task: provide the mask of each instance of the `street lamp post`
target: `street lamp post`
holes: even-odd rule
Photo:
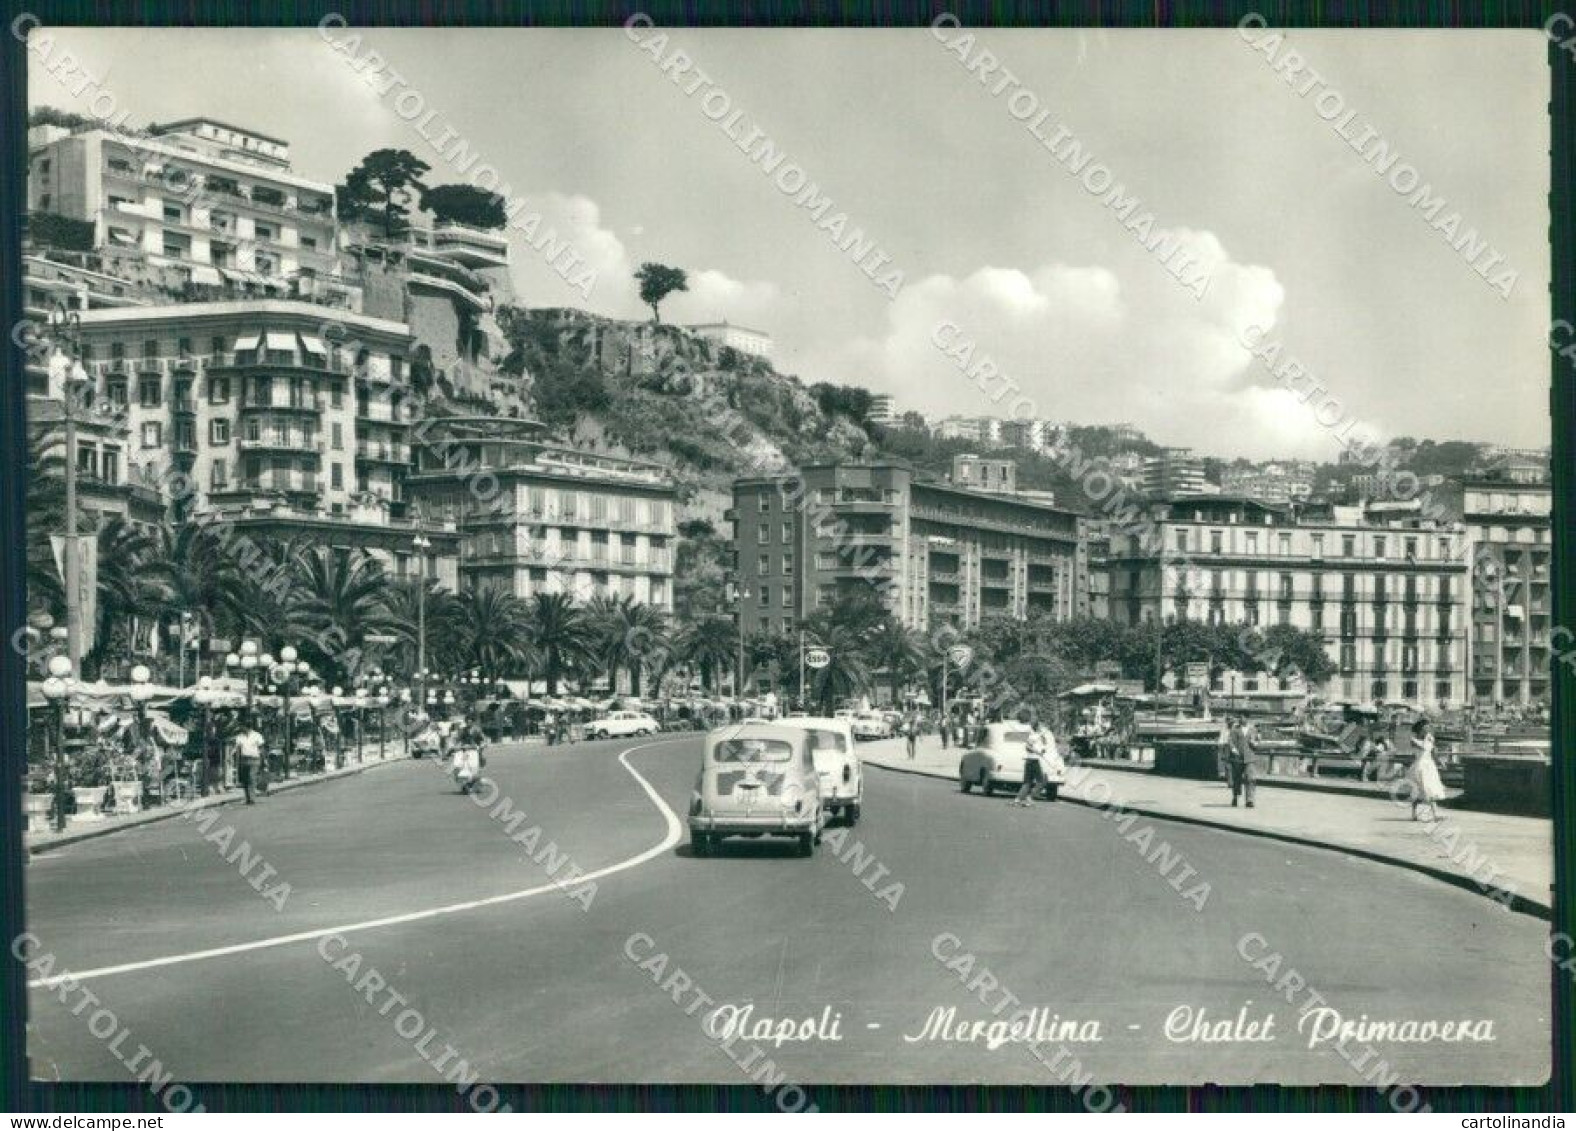
[[[402,739],[402,757],[409,757],[410,741],[411,721],[408,716],[411,699],[411,693],[409,687],[404,687],[399,690],[400,713],[401,724],[399,728]]]
[[[310,665],[303,661],[297,662],[298,651],[292,646],[286,644],[281,650],[278,663],[269,668],[269,679],[278,684],[282,701],[284,756],[282,777],[287,781],[290,775],[290,759],[293,752],[293,714],[291,708],[292,682],[297,675],[304,679],[310,676]]]
[[[368,699],[365,687],[357,687],[354,691],[356,727],[356,759],[358,766],[363,760],[363,744],[364,712]]]
[[[65,717],[66,699],[70,692],[73,669],[69,657],[57,654],[48,661],[49,676],[43,683],[43,693],[50,704],[53,716],[52,727],[54,734],[56,830],[63,833],[66,826],[66,794]]]
[[[197,682],[197,688],[193,696],[194,701],[202,710],[202,727],[199,748],[199,756],[201,768],[201,788],[203,795],[207,794],[209,785],[208,778],[208,752],[212,737],[212,705],[217,697],[211,676],[200,676]],[[223,787],[223,767],[221,758],[219,789]]]
[[[419,697],[418,704],[421,710],[425,711],[427,701],[426,678],[426,623],[425,612],[427,579],[426,575],[427,553],[431,543],[424,535],[418,534],[412,543],[417,552],[418,570],[418,597],[417,668],[422,677],[418,692]]]

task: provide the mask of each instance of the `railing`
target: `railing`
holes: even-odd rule
[[[238,446],[244,450],[263,450],[280,451],[316,455],[324,452],[326,444],[320,439],[315,438],[283,437],[265,433],[252,439],[244,435],[238,436]]]
[[[354,363],[332,355],[327,356],[293,352],[286,357],[271,356],[264,350],[232,352],[215,355],[207,363],[212,367],[247,369],[295,369],[330,373],[338,375],[356,375],[357,369]]]

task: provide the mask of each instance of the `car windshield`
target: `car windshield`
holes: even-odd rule
[[[812,752],[824,752],[847,753],[847,746],[845,736],[836,730],[815,729],[809,731]]]
[[[1000,731],[996,741],[996,745],[1026,745],[1031,732],[1027,730]]]
[[[720,741],[714,748],[714,758],[717,763],[774,763],[790,761],[793,755],[793,745],[787,741],[779,739],[738,738]]]

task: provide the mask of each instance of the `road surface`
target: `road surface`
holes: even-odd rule
[[[1539,1083],[1549,1072],[1549,966],[1542,954],[1547,925],[1473,894],[1397,868],[1236,834],[1146,819],[1125,827],[1094,810],[1061,803],[1024,809],[935,780],[867,769],[864,819],[798,860],[784,842],[732,842],[718,857],[694,857],[681,830],[698,764],[698,737],[495,749],[486,768],[498,798],[487,808],[461,796],[432,762],[408,761],[217,813],[211,826],[180,818],[34,856],[27,873],[32,953],[55,958],[31,991],[30,1054],[36,1079],[126,1080],[129,1045],[95,1037],[87,1022],[101,1008],[180,1080],[440,1082],[459,1065],[497,1082],[745,1082],[761,1071],[801,1083],[902,1082],[1066,1083],[1071,1073],[1122,1083],[1373,1082],[1392,1068],[1414,1083]],[[1461,1040],[1402,1041],[1400,1028],[1309,1047],[1329,1008],[1349,1022],[1448,1022]],[[1046,1041],[1002,1040],[1017,1009],[1029,1008]],[[90,1009],[60,976],[70,970],[98,1000]]]

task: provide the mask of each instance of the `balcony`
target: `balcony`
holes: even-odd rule
[[[310,456],[320,458],[325,449],[324,441],[315,437],[285,436],[265,432],[256,437],[248,437],[242,433],[237,439],[238,447],[243,451],[284,453]]]
[[[360,461],[401,465],[406,465],[411,462],[412,452],[409,445],[363,441],[358,441],[356,448],[356,458]]]
[[[944,571],[932,570],[929,574],[929,583],[934,584],[955,586],[959,584],[960,574],[955,570]]]
[[[356,375],[356,366],[342,357],[310,354],[303,351],[290,353],[255,351],[221,353],[213,356],[208,363],[210,367],[241,370],[293,370],[349,376]]]
[[[240,400],[239,409],[244,414],[252,414],[260,412],[276,412],[294,414],[320,414],[325,410],[327,398],[320,394],[315,394],[293,402],[290,398],[263,400],[255,396],[245,397]]]

